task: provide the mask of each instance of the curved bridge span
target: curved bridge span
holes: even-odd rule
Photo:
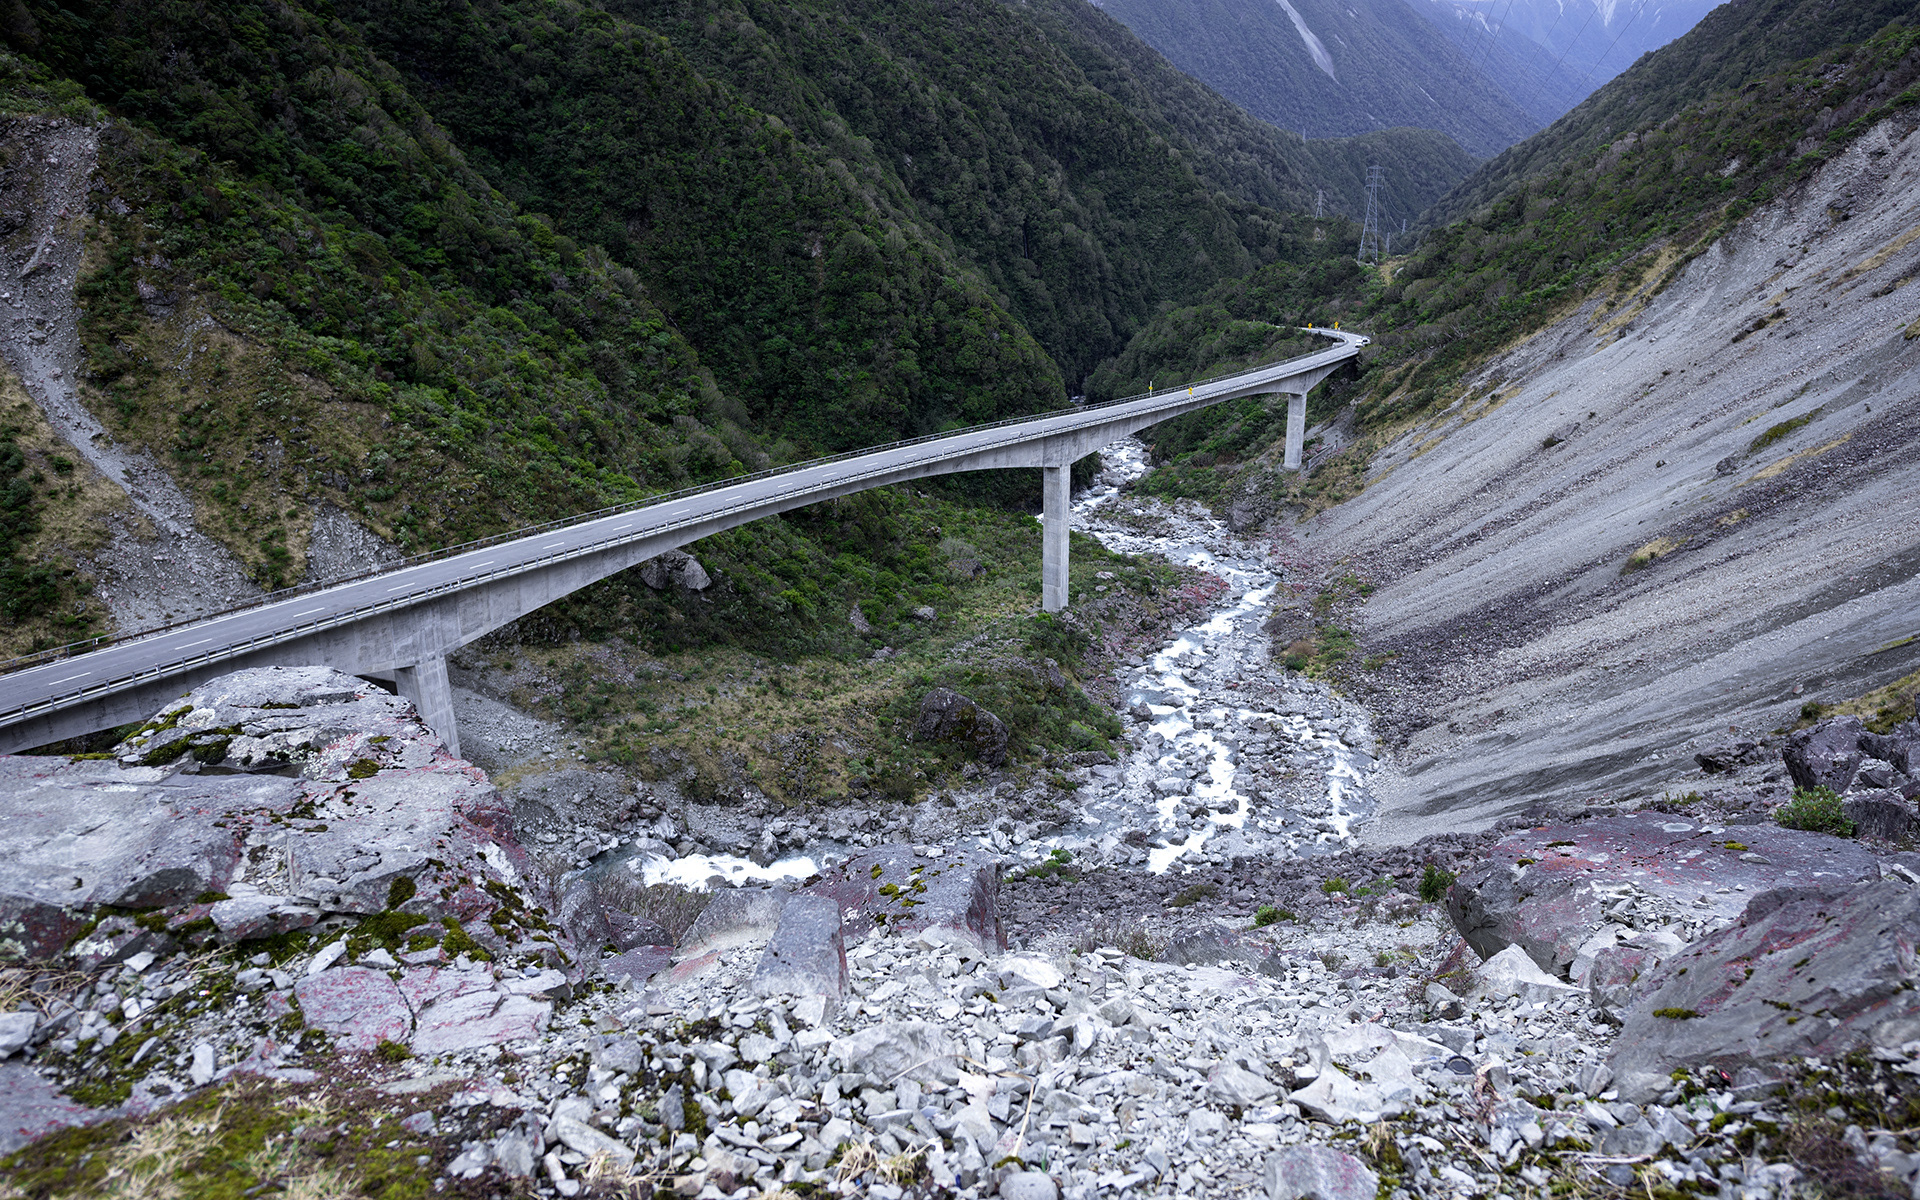
[[[272,596],[258,604],[137,636],[0,675],[0,753],[8,753],[146,718],[170,700],[207,679],[250,666],[321,664],[355,675],[387,675],[458,754],[446,654],[556,599],[657,555],[749,521],[869,488],[941,474],[996,468],[1041,467],[1044,473],[1043,608],[1055,612],[1067,605],[1069,468],[1074,461],[1112,441],[1185,412],[1256,394],[1290,395],[1286,466],[1299,467],[1307,393],[1369,343],[1363,335],[1312,328],[1338,344],[1325,350],[1166,392],[982,426],[783,468],[426,556],[373,574]]]

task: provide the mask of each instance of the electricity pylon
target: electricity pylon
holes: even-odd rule
[[[1362,264],[1379,262],[1381,257],[1381,236],[1377,193],[1383,178],[1383,168],[1377,165],[1370,165],[1367,171],[1367,202],[1357,261]]]

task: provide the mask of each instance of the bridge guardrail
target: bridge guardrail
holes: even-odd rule
[[[1076,405],[857,449],[653,495],[638,500],[420,553],[391,564],[269,592],[248,603],[122,635],[104,635],[0,661],[0,675],[11,674],[111,646],[129,644],[271,605],[533,536],[573,528],[618,515],[763,479],[774,478],[870,455],[1056,417],[1116,407],[1164,395],[1158,390],[1091,405]],[[257,637],[93,683],[35,703],[0,712],[1,724],[94,692],[114,690],[147,677],[159,678],[203,659],[210,661],[281,642],[395,606],[417,603],[421,597],[464,588],[475,582],[508,573],[506,569],[461,577],[404,597],[363,605],[265,637]],[[1334,351],[1325,351],[1175,385],[1177,389],[1197,389],[1320,357]],[[623,537],[604,539],[515,565],[514,572],[584,554],[627,539]],[[665,530],[737,511],[745,505],[704,513],[689,522],[663,523],[654,529]],[[1350,346],[1356,342],[1332,329],[1307,328],[1303,332],[1334,337]]]

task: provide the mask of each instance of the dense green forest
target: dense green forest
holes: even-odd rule
[[[1089,370],[1164,305],[1264,264],[1325,254],[1323,222],[1275,208],[1306,196],[1267,130],[1190,83],[1163,109],[1139,65],[1084,52],[1122,99],[1107,94],[1031,20],[1008,7],[833,7],[761,15],[812,22],[813,35],[786,30],[762,73],[721,62],[761,46],[743,9],[677,31],[705,63],[635,18],[686,24],[694,14],[531,3],[259,7],[234,0],[24,0],[5,20],[4,108],[17,114],[63,113],[101,128],[88,261],[80,281],[85,396],[117,435],[162,457],[195,501],[199,522],[271,588],[301,579],[314,512],[332,503],[410,552],[829,451],[1052,407]],[[861,557],[810,545],[804,523],[775,538],[722,538],[706,549],[774,611],[810,617],[781,596],[859,587]],[[13,589],[47,612],[80,608],[70,570],[50,599],[39,575]],[[58,492],[31,463],[14,483],[40,490],[9,528],[32,529]],[[19,621],[13,643],[79,632]],[[1032,480],[994,472],[996,495],[1017,496]],[[866,136],[840,108],[913,150]]]
[[[1750,80],[1831,49],[1863,42],[1893,23],[1920,24],[1920,4],[1914,0],[1745,0],[1713,9],[1688,32],[1657,52],[1650,52],[1546,130],[1490,159],[1424,217],[1422,224],[1439,225],[1456,220],[1516,190],[1530,177],[1559,170],[1569,161],[1590,154],[1628,132],[1655,125],[1685,107],[1742,87]]]

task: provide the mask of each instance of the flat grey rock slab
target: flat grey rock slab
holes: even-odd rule
[[[236,813],[286,813],[300,798],[300,782],[276,777],[175,775],[159,768],[123,768],[113,761],[13,756],[0,757],[0,958],[43,959],[59,952],[84,924],[86,911],[101,905],[146,909],[189,903],[204,893],[222,891],[232,880],[247,830]]]
[[[1878,880],[1879,862],[1857,843],[1836,837],[1769,826],[1706,827],[1688,819],[1653,811],[1514,832],[1487,850],[1485,863],[1461,877],[1448,894],[1448,911],[1457,929],[1483,958],[1517,943],[1544,969],[1565,977],[1582,945],[1607,922],[1607,908],[1622,897],[1650,897],[1686,920],[1713,925],[1733,921],[1756,894],[1784,886],[1826,886]]]
[[[499,908],[501,883],[535,906],[545,901],[504,799],[480,771],[452,755],[418,721],[409,705],[361,681],[324,668],[263,668],[216,679],[175,702],[120,746],[118,759],[0,756],[0,958],[44,961],[61,954],[98,908],[171,909],[203,904],[223,940],[240,941],[309,926],[327,913],[372,914],[399,906],[423,916],[473,922]],[[95,963],[129,955],[137,934],[120,930],[75,953],[75,960]],[[278,765],[281,775],[230,770],[234,763]]]
[[[1639,1103],[1665,1090],[1675,1069],[1693,1068],[1741,1088],[1769,1083],[1783,1075],[1785,1062],[1811,1056],[1831,1057],[1864,1046],[1896,1047],[1920,1037],[1920,991],[1913,990],[1913,932],[1920,927],[1920,889],[1901,880],[1852,887],[1785,889],[1755,897],[1738,923],[1699,941],[1661,964],[1645,982],[1628,1010],[1609,1063],[1623,1097]]]
[[[679,943],[679,955],[684,958],[741,945],[771,936],[779,923],[788,893],[785,889],[741,887],[716,889],[706,906],[685,931]]]
[[[1288,1147],[1270,1156],[1264,1165],[1264,1183],[1269,1200],[1373,1200],[1379,1185],[1378,1176],[1357,1158],[1324,1146],[1304,1145]]]
[[[750,987],[754,994],[764,996],[823,995],[836,1005],[848,990],[849,976],[839,906],[831,897],[805,894],[786,897],[779,922],[753,974]]]
[[[25,1064],[0,1061],[0,1155],[9,1154],[37,1138],[67,1127],[90,1124],[117,1115],[116,1111],[91,1109],[67,1098]]]
[[[924,940],[965,944],[982,953],[991,954],[1006,950],[1007,938],[998,903],[1000,875],[999,861],[959,848],[934,859],[919,857],[910,845],[886,845],[857,854],[806,889],[811,893],[831,896],[840,906],[847,935],[860,938],[877,925],[900,937],[919,937]]]

